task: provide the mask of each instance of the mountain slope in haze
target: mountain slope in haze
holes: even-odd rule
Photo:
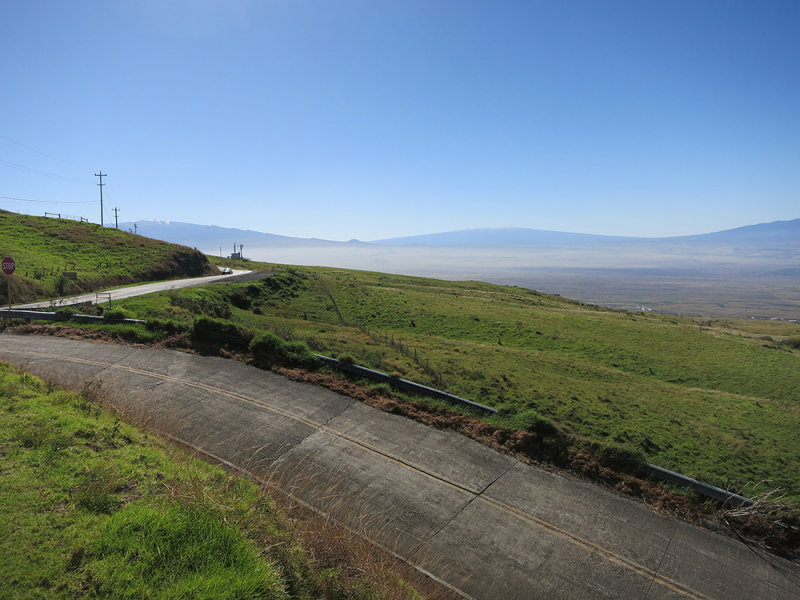
[[[658,238],[595,235],[521,228],[491,228],[464,230],[377,240],[369,243],[384,245],[409,245],[455,247],[488,247],[538,245],[615,244],[624,243],[693,243],[697,242],[712,243],[800,243],[800,219],[796,219],[748,226],[706,234]]]
[[[142,221],[121,223],[120,228],[133,231],[135,226],[137,233],[151,238],[208,250],[216,248],[226,254],[233,251],[233,244],[244,244],[245,248],[334,246],[338,247],[397,246],[458,247],[486,248],[510,246],[562,245],[567,246],[581,245],[650,244],[737,243],[760,244],[788,243],[800,245],[800,219],[747,226],[706,234],[659,238],[612,236],[553,231],[524,228],[491,228],[475,229],[383,239],[366,242],[354,241],[342,242],[313,238],[298,238],[242,229],[171,221]]]
[[[681,238],[670,238],[677,240],[683,239],[689,241],[693,240],[732,243],[779,243],[800,244],[800,218],[792,220],[771,222],[741,227],[724,231]]]
[[[214,225],[198,225],[189,223],[172,221],[138,221],[121,223],[119,227],[151,238],[211,251],[216,249],[227,255],[234,251],[234,245],[243,244],[245,248],[244,252],[245,256],[249,248],[278,246],[282,247],[339,245],[346,243],[309,238],[298,238],[235,228],[227,228]]]
[[[632,238],[552,231],[522,228],[486,228],[478,229],[464,230],[377,240],[368,243],[380,245],[450,247],[487,247],[533,245],[578,244],[617,241],[621,241]]]

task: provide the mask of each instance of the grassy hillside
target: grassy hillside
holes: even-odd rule
[[[523,428],[544,418],[596,443],[619,445],[642,454],[648,461],[749,495],[768,487],[782,487],[794,505],[800,500],[800,326],[786,322],[760,321],[714,321],[611,311],[524,289],[471,282],[458,283],[375,273],[316,268],[293,268],[265,281],[189,290],[125,302],[135,314],[190,322],[198,313],[230,321],[253,331],[270,330],[285,339],[305,342],[312,350],[329,355],[350,355],[356,362],[443,389],[501,410],[506,423]]]
[[[29,216],[0,211],[0,256],[11,255],[18,264],[12,282],[12,298],[15,303],[56,297],[118,285],[143,281],[209,274],[217,272],[205,255],[192,249],[146,238],[111,228],[68,220]],[[0,303],[7,303],[6,284],[0,285]],[[76,273],[75,281],[64,276],[64,271]]]
[[[163,598],[375,599],[422,599],[404,578],[406,569],[367,545],[358,546],[344,533],[307,514],[303,519],[261,493],[257,485],[210,465],[115,417],[96,403],[98,388],[89,388],[81,394],[67,393],[0,363],[0,451],[3,457],[0,532],[0,596],[7,598]]]

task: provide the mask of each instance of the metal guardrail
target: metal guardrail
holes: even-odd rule
[[[683,487],[688,488],[699,494],[719,501],[725,504],[729,504],[738,506],[755,504],[754,500],[694,479],[657,466],[649,463],[642,463],[642,470],[649,475],[670,483]]]
[[[0,318],[10,318],[57,321],[76,320],[82,322],[105,322],[139,324],[143,324],[147,321],[136,319],[108,319],[102,316],[63,313],[12,309],[0,309]]]
[[[495,409],[448,393],[381,372],[357,365],[321,355],[314,355],[328,365],[344,372],[360,376],[391,385],[393,387],[416,393],[430,397],[443,400],[453,404],[460,405],[475,409],[492,414],[499,412]]]
[[[378,371],[318,354],[314,356],[329,366],[347,373],[367,378],[409,391],[430,397],[444,400],[451,403],[472,408],[491,414],[498,413],[496,409],[432,388]],[[690,489],[696,493],[729,505],[753,505],[756,501],[649,463],[641,463],[641,470],[648,475],[679,486]],[[106,322],[143,324],[147,321],[135,319],[118,319],[110,320],[100,316],[21,310],[0,309],[0,318],[32,319],[58,321],[73,319],[84,322]]]

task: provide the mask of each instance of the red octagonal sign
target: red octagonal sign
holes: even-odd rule
[[[6,275],[11,275],[14,273],[16,265],[14,260],[11,256],[7,256],[2,258],[2,272]]]

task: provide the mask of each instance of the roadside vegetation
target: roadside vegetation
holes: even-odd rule
[[[800,326],[788,322],[712,320],[612,311],[525,289],[472,282],[455,282],[343,270],[259,265],[277,273],[265,280],[196,288],[131,299],[121,302],[128,314],[148,319],[147,326],[107,325],[112,335],[135,342],[158,343],[235,356],[269,367],[278,365],[316,369],[313,353],[334,356],[434,387],[498,409],[500,415],[483,420],[499,428],[550,436],[549,456],[532,456],[562,463],[574,459],[567,448],[583,449],[632,464],[641,459],[750,497],[780,488],[786,504],[800,506],[800,438],[796,435],[800,427]]]
[[[215,274],[217,270],[205,255],[195,250],[91,223],[56,218],[29,216],[0,210],[0,256],[13,256],[17,265],[12,281],[12,299],[15,304],[37,300],[57,300],[65,296],[126,284],[165,279]],[[0,285],[0,305],[8,303],[6,284]]]
[[[128,423],[102,406],[102,390],[91,386],[79,393],[68,392],[0,363],[0,452],[2,459],[0,502],[4,518],[0,520],[0,579],[4,598],[148,598],[315,599],[412,600],[424,597],[405,577],[406,569],[366,543],[316,517],[283,506],[252,481],[223,471]]]

